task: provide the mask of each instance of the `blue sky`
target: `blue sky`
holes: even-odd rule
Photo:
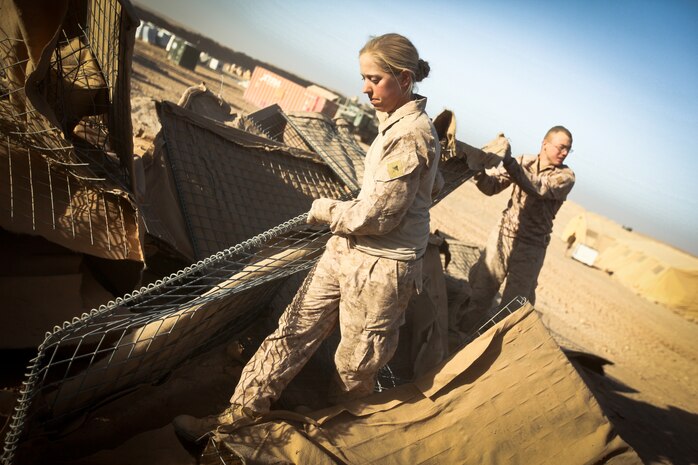
[[[569,198],[589,209],[698,256],[698,156],[695,152],[698,135],[698,1],[621,1],[597,0],[570,2],[514,1],[361,1],[345,2],[321,0],[202,0],[195,2],[179,0],[141,0],[134,2],[161,13],[233,49],[275,65],[348,96],[361,95],[357,52],[370,36],[394,31],[409,37],[433,69],[418,91],[429,98],[428,112],[433,117],[447,107],[456,113],[459,139],[480,146],[502,131],[510,138],[514,154],[537,153],[545,130],[559,123],[573,131],[575,151],[567,160],[577,175],[577,183]]]

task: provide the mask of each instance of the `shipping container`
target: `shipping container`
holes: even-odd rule
[[[246,101],[260,108],[264,108],[273,104],[278,104],[284,112],[305,111],[322,113],[329,117],[333,117],[338,107],[336,103],[332,102],[309,89],[262,67],[257,66],[252,73],[249,84],[243,96]]]
[[[139,25],[140,30],[139,37],[144,41],[152,44],[156,44],[157,40],[157,28],[153,25],[149,23],[146,23],[140,26]]]
[[[194,70],[197,64],[198,64],[200,52],[189,43],[181,39],[176,39],[171,43],[171,47],[167,55],[168,59],[187,69]]]
[[[314,94],[311,90],[306,90],[306,99],[300,111],[315,112],[322,113],[331,118],[336,114],[338,107],[336,103],[325,98]]]
[[[158,47],[162,48],[166,48],[169,42],[171,37],[173,36],[169,31],[162,29],[158,29],[156,38],[155,43]]]

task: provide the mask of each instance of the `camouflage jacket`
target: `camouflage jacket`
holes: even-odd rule
[[[368,254],[401,260],[411,260],[421,257],[426,249],[429,236],[429,209],[432,202],[431,195],[438,168],[440,149],[437,134],[431,121],[425,112],[426,98],[421,97],[407,103],[390,115],[379,114],[379,132],[368,151],[365,160],[365,170],[361,191],[355,200],[342,202],[330,199],[318,199],[314,202],[309,216],[316,221],[328,223],[333,233],[350,237],[355,246]]]
[[[554,218],[575,183],[575,173],[566,165],[541,167],[539,156],[521,156],[507,167],[501,166],[490,172],[479,173],[475,178],[479,190],[487,195],[494,195],[513,184],[512,194],[499,223],[499,227],[505,235],[529,244],[545,246],[549,243]]]

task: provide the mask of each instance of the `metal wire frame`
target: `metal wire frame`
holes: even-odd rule
[[[283,142],[289,146],[312,151],[318,154],[351,191],[358,192],[363,178],[365,153],[343,125],[337,125],[323,114],[315,113],[296,112],[288,114],[284,113],[278,105],[273,105],[247,116],[255,125],[271,139]]]
[[[365,154],[352,136],[339,125],[335,125],[323,115],[304,113],[285,114],[278,105],[273,105],[247,116],[258,129],[273,140],[282,141],[290,146],[305,149],[310,148],[320,155],[338,176],[356,194],[359,190],[352,187],[361,184]],[[455,150],[446,149],[442,146],[439,169],[444,179],[444,185],[438,194],[433,199],[434,205],[466,181],[474,176],[476,171],[470,169],[465,158],[458,156]]]
[[[72,2],[49,59],[48,70],[38,85],[51,110],[45,114],[36,109],[25,91],[26,71],[29,67],[24,40],[0,29],[0,131],[4,136],[0,142],[0,179],[7,185],[0,186],[0,216],[6,228],[17,231],[43,234],[70,247],[80,247],[85,244],[103,251],[97,254],[118,258],[140,259],[140,247],[127,239],[138,228],[135,207],[127,197],[130,190],[127,166],[118,160],[130,160],[132,150],[128,70],[130,31],[135,31],[132,16],[118,0],[90,0],[86,2]],[[72,7],[81,4],[84,9]]]
[[[75,176],[93,181],[109,179],[122,187],[129,186],[128,172],[132,151],[128,66],[135,27],[133,17],[118,0],[92,0],[86,3],[86,12],[71,8],[67,14],[55,48],[50,58],[49,69],[40,84],[52,114],[44,114],[37,110],[25,93],[25,81],[28,62],[23,51],[26,47],[22,39],[9,35],[9,31],[0,31],[0,73],[3,83],[0,93],[0,129],[18,145],[36,150],[46,157],[61,163],[68,169],[76,169]]]
[[[359,192],[363,178],[365,153],[352,138],[346,137],[346,133],[340,132],[337,126],[324,115],[315,113],[294,113],[287,116],[290,125],[314,151],[320,155],[335,173],[345,184],[350,190]]]
[[[279,142],[284,143],[289,146],[305,150],[309,150],[308,146],[302,142],[297,134],[293,133],[289,141],[284,138],[287,126],[287,120],[285,114],[278,104],[274,104],[247,115],[244,118],[249,121],[261,132],[269,139]]]
[[[452,239],[447,236],[446,239],[452,259],[445,271],[450,275],[459,279],[467,280],[469,271],[479,258],[481,253],[481,248],[477,246],[457,241]]]
[[[275,289],[286,277],[311,267],[320,255],[329,236],[328,231],[310,228],[305,224],[307,216],[303,214],[262,234],[212,256],[165,278],[54,328],[39,347],[37,357],[31,361],[5,441],[2,464],[10,464],[22,434],[34,428],[44,431],[85,409],[97,405],[114,394],[144,383],[157,381],[179,363],[207,347],[220,342],[223,337],[248,326],[273,295]]]
[[[73,248],[119,259],[127,258],[138,260],[141,254],[135,233],[138,227],[135,207],[124,193],[105,188],[104,184],[75,174],[82,171],[80,166],[70,165],[45,157],[33,150],[19,147],[6,136],[4,144],[0,145],[0,224],[12,230],[41,235]]]
[[[162,127],[161,136],[165,140],[166,159],[170,166],[181,209],[196,258],[200,259],[270,228],[289,218],[308,210],[313,199],[321,197],[337,198],[348,197],[350,193],[320,158],[309,153],[301,153],[286,146],[222,125],[216,125],[207,119],[167,102],[158,102],[156,106]]]
[[[331,234],[327,229],[317,230],[304,225],[308,214],[303,214],[251,239],[216,254],[166,278],[84,314],[54,329],[39,347],[37,357],[31,361],[5,441],[2,463],[10,465],[23,435],[31,432],[33,427],[43,431],[80,412],[95,406],[117,393],[144,383],[155,382],[184,360],[207,347],[222,338],[243,330],[272,297],[276,288],[285,278],[308,269],[316,262]],[[440,163],[445,185],[434,201],[438,201],[472,176],[464,159],[450,157]]]
[[[117,0],[90,0],[88,4],[86,42],[90,47],[96,60],[99,64],[109,92],[109,105],[107,113],[100,122],[108,127],[111,150],[116,154],[121,163],[121,169],[125,176],[130,176],[133,148],[130,97],[131,56],[135,39],[135,32],[139,22],[129,2]]]
[[[520,296],[518,296],[498,310],[492,315],[486,315],[474,326],[477,328],[467,335],[461,347],[463,347],[471,342],[508,316],[516,311],[527,303],[527,298]]]
[[[8,140],[19,146],[35,150],[68,166],[79,166],[83,169],[76,174],[81,175],[86,171],[86,163],[80,162],[75,154],[73,145],[63,138],[61,129],[51,124],[46,117],[37,111],[26,97],[24,90],[25,69],[29,61],[18,56],[24,46],[23,40],[7,36],[7,31],[0,31],[0,75],[2,82],[0,89],[0,130]],[[89,177],[98,178],[92,172]]]

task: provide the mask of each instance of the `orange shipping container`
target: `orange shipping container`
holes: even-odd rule
[[[243,96],[245,100],[261,108],[277,103],[285,112],[301,111],[316,112],[322,113],[329,117],[333,117],[337,110],[337,104],[317,95],[308,89],[262,67],[256,66],[252,74],[249,84]]]

